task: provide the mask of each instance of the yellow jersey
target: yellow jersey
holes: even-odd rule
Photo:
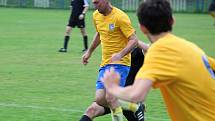
[[[215,121],[215,77],[211,70],[209,63],[211,64],[215,64],[213,59],[207,57],[203,51],[194,44],[185,40],[175,36],[169,33],[151,45],[146,55],[144,64],[138,73],[135,79],[139,79],[152,80],[154,88],[160,88],[162,94],[166,103],[169,115],[173,121]]]
[[[211,57],[208,57],[208,58],[209,63],[211,67],[215,72],[215,59]]]
[[[99,34],[100,36],[102,52],[102,58],[101,67],[107,65],[105,64],[110,64],[110,59],[114,53],[117,53],[126,47],[127,43],[128,43],[128,39],[135,31],[131,24],[131,22],[129,18],[124,12],[119,9],[115,7],[114,6],[111,12],[111,13],[106,16],[105,16],[97,11],[99,10],[96,10],[93,14],[93,19],[96,30]],[[119,62],[115,62],[114,64],[120,64],[130,66],[130,54],[128,54],[122,58]]]

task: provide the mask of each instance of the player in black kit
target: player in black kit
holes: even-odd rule
[[[64,44],[63,48],[61,48],[60,47],[59,52],[67,52],[68,43],[70,38],[70,34],[72,30],[73,27],[74,29],[77,25],[78,28],[80,28],[81,33],[83,37],[84,49],[82,50],[83,52],[87,50],[88,48],[88,38],[85,27],[85,15],[88,10],[89,6],[88,1],[86,0],[72,0],[71,3],[71,13],[68,23],[66,27],[66,30],[64,40]]]

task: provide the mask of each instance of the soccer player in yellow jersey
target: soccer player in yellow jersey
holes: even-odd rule
[[[103,83],[100,79],[103,75],[106,69],[110,69],[111,67],[115,67],[116,71],[120,73],[121,79],[118,84],[123,87],[125,86],[125,82],[130,68],[130,51],[137,45],[138,41],[136,36],[135,31],[132,26],[129,17],[122,11],[117,8],[112,6],[109,0],[91,0],[97,10],[93,14],[93,19],[96,31],[93,41],[90,47],[82,57],[83,64],[87,64],[88,60],[95,49],[101,44],[102,54],[102,60],[99,71],[98,78],[96,84],[96,103],[102,106],[107,106],[111,109],[112,119],[114,121],[123,121],[122,113],[122,109],[119,103],[118,99],[107,93],[104,87]],[[123,101],[123,106],[127,105],[127,108],[134,111],[138,108],[138,105],[136,104],[127,103]],[[142,114],[139,121],[141,121],[144,119]]]
[[[103,78],[101,79],[104,83],[107,92],[115,96],[120,99],[135,102],[139,102],[145,100],[146,96],[151,88],[159,88],[161,92],[168,110],[168,112],[172,121],[215,121],[215,75],[213,71],[215,68],[215,63],[214,59],[207,56],[203,50],[198,47],[194,44],[179,37],[178,37],[171,33],[173,21],[172,12],[170,4],[167,0],[146,0],[142,3],[141,3],[138,9],[137,14],[142,32],[147,36],[152,43],[146,54],[144,63],[137,75],[134,83],[132,86],[128,86],[124,88],[119,87],[116,83],[120,78],[119,74],[112,68],[106,71]]]
[[[129,73],[126,79],[125,87],[126,86],[133,84],[135,77],[138,71],[142,66],[144,61],[144,51],[145,53],[148,47],[145,43],[141,43],[141,41],[138,42],[138,47],[133,49],[131,53],[131,64]],[[90,105],[89,105],[87,109],[79,121],[91,121],[95,118],[99,116],[102,116],[111,113],[110,109],[106,107],[98,105],[96,102],[94,102]],[[141,120],[140,119],[140,113],[137,110],[136,113],[137,115],[137,111],[139,115],[135,116],[134,113],[128,110],[123,110],[123,115],[126,117],[127,121],[139,121],[144,121],[144,118]],[[143,106],[139,107],[140,110],[144,110],[144,105],[141,105]],[[144,113],[143,111],[142,116],[143,117],[144,117]],[[139,118],[137,117],[139,116]]]

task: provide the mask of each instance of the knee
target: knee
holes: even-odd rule
[[[81,32],[83,36],[87,36],[87,34],[85,28],[81,28]]]
[[[105,106],[106,105],[105,100],[103,97],[96,97],[96,102],[98,105]]]
[[[86,115],[90,117],[92,119],[95,117],[102,115],[104,112],[104,108],[101,106],[100,106],[94,102],[93,104],[89,106],[85,113],[86,113]]]
[[[85,113],[86,113],[86,115],[90,117],[92,120],[95,116],[96,117],[95,111],[96,113],[96,107],[92,105],[90,105],[87,109]]]
[[[72,28],[68,26],[67,25],[65,34],[68,36],[70,35]]]
[[[66,30],[65,34],[68,36],[70,35],[71,30]]]

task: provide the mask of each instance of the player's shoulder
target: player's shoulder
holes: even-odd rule
[[[128,15],[123,11],[118,8],[114,7],[113,10],[114,8],[115,17],[118,19],[116,20],[123,21],[121,20],[126,21],[130,21],[130,19]]]
[[[115,12],[116,13],[120,16],[119,17],[123,16],[127,16],[127,14],[123,11],[120,9],[116,7],[113,7],[113,9]]]
[[[93,18],[100,16],[101,16],[101,15],[98,10],[95,10],[93,13]]]

